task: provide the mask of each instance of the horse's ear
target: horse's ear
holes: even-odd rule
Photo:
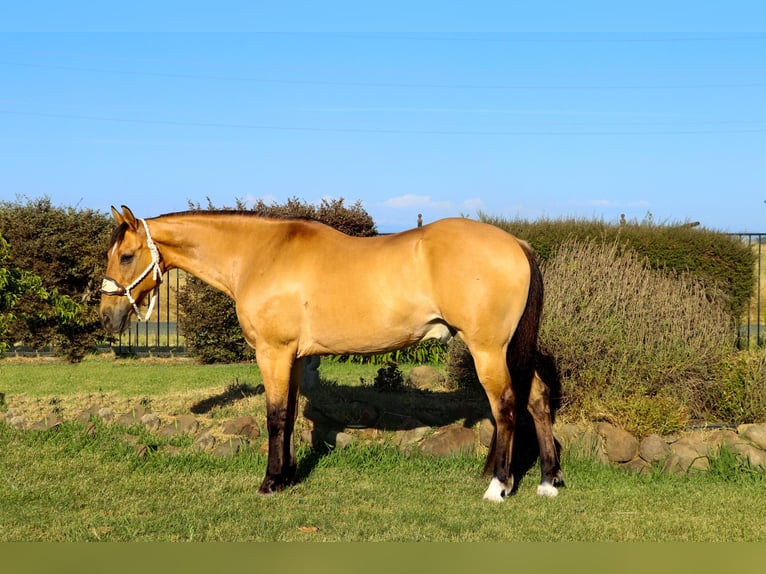
[[[111,212],[114,219],[118,225],[119,225],[124,222],[124,219],[121,213],[113,206],[111,206]]]
[[[134,231],[138,229],[137,221],[134,215],[130,209],[126,205],[121,205],[123,211],[122,216],[122,221],[124,222]]]

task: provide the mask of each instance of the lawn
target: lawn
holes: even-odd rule
[[[416,452],[404,453],[384,441],[316,451],[300,446],[299,483],[285,492],[268,498],[255,494],[267,462],[257,443],[226,459],[188,450],[149,450],[142,456],[136,455],[136,442],[187,447],[184,437],[157,438],[138,426],[129,428],[103,424],[87,425],[68,421],[48,431],[19,430],[0,423],[0,541],[656,541],[766,541],[766,480],[762,474],[714,465],[716,472],[694,476],[632,475],[565,452],[562,461],[568,483],[556,499],[540,498],[535,494],[538,469],[532,468],[515,494],[502,504],[491,504],[480,499],[489,479],[482,476],[483,454],[434,460]],[[187,361],[117,361],[103,358],[72,365],[56,361],[0,361],[0,388],[7,408],[22,403],[73,411],[93,400],[141,400],[179,413],[207,397],[218,395],[235,381],[255,386],[261,379],[252,365],[201,366]],[[323,364],[321,375],[343,386],[360,386],[360,378],[371,381],[377,368]],[[249,410],[262,419],[262,396],[256,395],[221,408],[230,413]]]

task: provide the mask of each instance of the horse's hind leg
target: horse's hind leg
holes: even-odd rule
[[[502,352],[490,353],[473,353],[478,377],[487,395],[495,422],[495,429],[485,471],[492,469],[492,479],[483,497],[484,499],[501,503],[505,494],[510,492],[513,485],[513,478],[510,472],[511,454],[515,424],[515,398],[510,382],[510,376],[505,359],[505,348]]]
[[[540,378],[536,371],[532,381],[528,405],[528,409],[533,418],[540,451],[541,469],[541,482],[538,486],[537,493],[542,496],[557,496],[558,491],[555,485],[561,482],[561,471],[553,433],[550,406],[550,391],[548,387]]]

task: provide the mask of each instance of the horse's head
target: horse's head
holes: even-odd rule
[[[100,315],[105,328],[113,332],[121,332],[127,327],[130,315],[134,311],[139,320],[148,320],[153,308],[156,297],[156,290],[161,280],[163,270],[160,265],[161,259],[158,251],[152,239],[145,220],[137,219],[127,207],[122,206],[122,214],[112,206],[112,213],[118,225],[111,237],[105,278],[102,283],[101,292]],[[151,302],[145,318],[141,317],[138,306],[148,293],[152,293]]]

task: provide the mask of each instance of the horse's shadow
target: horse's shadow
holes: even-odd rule
[[[393,392],[381,392],[370,386],[345,386],[322,378],[310,388],[302,390],[303,395],[308,399],[302,415],[311,422],[318,435],[330,439],[315,445],[308,456],[304,455],[299,461],[295,481],[300,482],[307,478],[323,457],[330,453],[334,447],[332,436],[349,429],[369,429],[373,431],[405,431],[421,426],[439,427],[457,423],[470,428],[483,419],[491,417],[489,402],[481,389],[445,391],[432,391],[406,388]],[[523,479],[539,458],[539,448],[533,420],[527,409],[519,405],[513,445],[511,472],[514,478],[514,493]],[[536,368],[551,390],[550,410],[553,418],[560,405],[561,386],[559,376],[552,357],[541,355]],[[557,456],[560,454],[561,445],[556,441]],[[526,397],[520,396],[521,402],[526,402]]]
[[[306,400],[302,415],[310,421],[319,440],[312,440],[312,448],[299,459],[294,482],[299,483],[306,479],[323,458],[332,452],[335,447],[333,438],[339,433],[351,429],[377,431],[406,431],[422,426],[438,427],[458,423],[470,428],[485,418],[492,418],[488,401],[481,388],[438,391],[421,390],[405,387],[397,391],[380,391],[369,385],[348,386],[320,377],[318,381],[301,391]],[[525,408],[518,408],[516,431],[514,437],[511,472],[514,477],[514,493],[524,477],[534,465],[539,455],[539,448],[532,418]],[[264,393],[263,385],[251,386],[237,382],[228,387],[223,393],[204,399],[191,407],[191,411],[198,414],[233,403],[243,398]],[[560,401],[560,379],[551,358],[542,356],[536,366],[551,390],[551,412],[554,417]],[[555,448],[560,451],[558,441]]]

